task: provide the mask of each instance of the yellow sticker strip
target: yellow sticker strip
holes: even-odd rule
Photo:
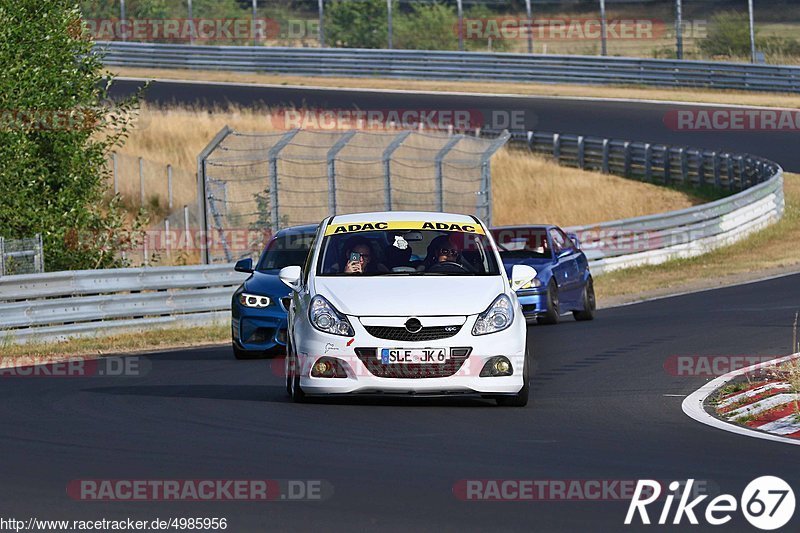
[[[383,222],[375,222],[340,224],[332,224],[326,227],[325,236],[343,234],[371,231],[392,230],[423,230],[446,231],[485,235],[484,230],[479,224],[444,222],[414,221],[387,221]]]

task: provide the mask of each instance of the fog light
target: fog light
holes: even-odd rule
[[[513,374],[513,368],[509,359],[503,356],[497,356],[489,359],[485,364],[480,373],[480,377],[490,377],[507,376]]]
[[[494,367],[497,373],[503,374],[507,373],[510,368],[510,363],[506,360],[502,359],[498,359],[495,363]]]
[[[314,369],[315,373],[322,375],[327,374],[331,370],[331,366],[329,362],[325,361],[319,361],[315,364]]]
[[[329,357],[322,357],[313,364],[311,371],[311,376],[319,378],[346,378],[347,374],[341,361],[335,358]]]

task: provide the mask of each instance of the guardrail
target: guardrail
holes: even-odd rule
[[[700,61],[586,56],[407,50],[220,46],[200,46],[146,43],[98,42],[96,48],[105,54],[104,62],[110,66],[278,73],[301,75],[451,80],[485,80],[525,82],[634,85],[725,89],[800,93],[800,67],[792,66]]]
[[[784,205],[782,168],[775,163],[755,156],[712,152],[702,150],[541,132],[517,132],[512,138],[518,146],[526,146],[534,151],[550,154],[561,163],[666,184],[709,185],[735,192],[731,196],[706,204],[667,213],[568,228],[577,233],[595,274],[626,267],[660,263],[671,259],[694,256],[733,242],[776,221],[782,216]],[[200,325],[228,320],[231,295],[246,276],[235,272],[232,264],[101,270],[1,277],[0,285],[0,343],[60,340],[71,336],[90,336],[149,328]]]

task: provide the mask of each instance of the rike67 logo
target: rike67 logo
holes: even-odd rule
[[[793,516],[796,502],[793,490],[783,479],[773,476],[764,476],[751,481],[744,490],[739,501],[731,494],[721,494],[706,502],[704,513],[701,504],[710,496],[699,495],[690,500],[694,479],[690,479],[684,484],[677,481],[670,483],[659,514],[653,517],[659,525],[671,524],[676,525],[681,524],[684,518],[692,525],[699,525],[698,515],[711,525],[723,525],[731,521],[733,514],[740,510],[749,523],[760,530],[775,530],[787,524]],[[647,507],[662,498],[662,488],[659,482],[652,480],[639,480],[625,518],[625,524],[629,525],[640,520],[642,524],[648,525],[652,523]],[[676,498],[678,502],[673,513],[672,507]],[[650,511],[657,511],[658,504],[651,507]]]

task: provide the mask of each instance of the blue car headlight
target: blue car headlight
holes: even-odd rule
[[[510,327],[514,319],[514,310],[510,298],[504,294],[500,294],[485,311],[478,316],[472,331],[472,335],[483,335],[502,331]]]
[[[245,307],[254,308],[264,308],[268,307],[271,303],[271,299],[267,296],[257,295],[243,292],[239,296],[239,303]]]

